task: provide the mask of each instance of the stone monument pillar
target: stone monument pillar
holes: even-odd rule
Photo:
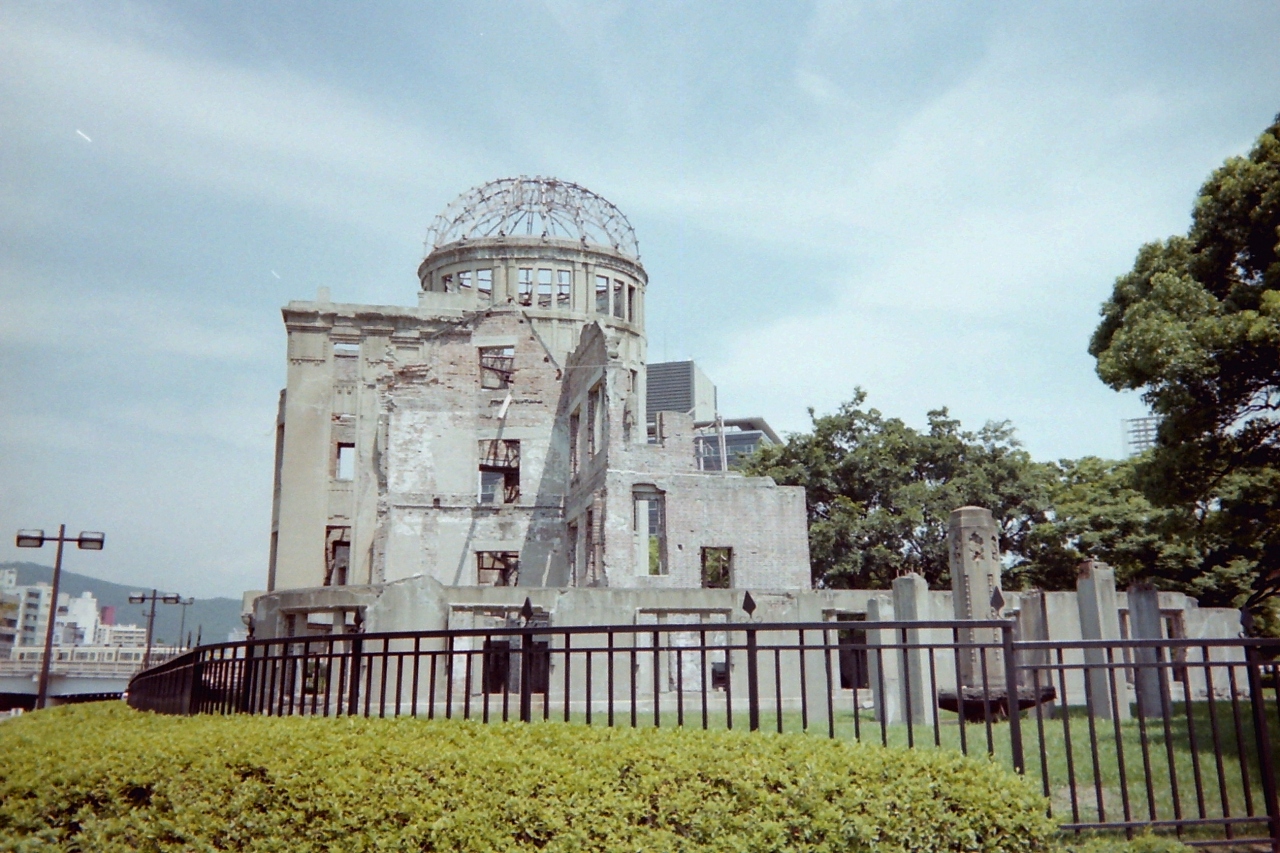
[[[901,721],[901,717],[898,663],[898,654],[892,649],[876,648],[896,642],[892,629],[867,629],[868,675],[872,695],[874,719],[890,724]],[[867,603],[867,621],[872,622],[896,620],[891,596],[881,594],[870,597]]]
[[[1163,717],[1164,699],[1168,677],[1167,669],[1156,664],[1161,660],[1168,662],[1168,650],[1154,647],[1133,649],[1135,668],[1135,684],[1139,713],[1146,717]],[[1148,582],[1139,582],[1130,586],[1127,592],[1130,638],[1136,640],[1162,639],[1161,620],[1157,590]]]
[[[1114,571],[1103,562],[1090,560],[1079,564],[1077,580],[1077,599],[1082,639],[1119,642],[1121,637]],[[1108,649],[1085,649],[1088,706],[1091,716],[1102,719],[1112,719],[1114,690],[1114,710],[1120,721],[1128,720],[1130,715],[1127,685],[1121,668],[1107,669]],[[1115,664],[1124,663],[1123,648],[1116,647],[1110,650],[1110,663]],[[1066,705],[1066,696],[1061,701]]]
[[[918,645],[932,641],[933,630],[912,628],[905,631],[907,644],[916,647],[903,650],[898,656],[900,683],[900,705],[904,718],[908,718],[914,723],[929,724],[933,722],[937,706],[928,650]],[[918,574],[912,573],[894,579],[892,586],[894,612],[896,621],[926,621],[932,618],[929,603],[929,592],[926,580]],[[901,642],[903,631],[894,631],[896,642]]]
[[[948,533],[949,563],[953,595],[954,615],[957,620],[987,620],[1003,618],[1003,594],[1001,590],[1001,564],[999,550],[999,530],[989,509],[967,505],[951,512]],[[959,691],[964,697],[981,698],[984,685],[990,699],[1004,698],[1006,690],[1001,630],[994,628],[966,628],[959,631],[960,643],[983,643],[984,649],[970,648],[958,650],[960,677]]]

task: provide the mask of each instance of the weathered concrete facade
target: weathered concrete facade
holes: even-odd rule
[[[656,444],[650,444],[645,421],[645,303],[648,281],[624,218],[608,203],[570,184],[526,179],[498,183],[450,219],[451,208],[433,228],[438,240],[418,269],[419,301],[413,308],[332,303],[324,291],[312,302],[291,302],[283,311],[288,337],[288,378],[279,409],[269,591],[382,583],[423,575],[446,586],[599,587],[702,587],[809,588],[809,573],[803,490],[759,478],[697,472],[691,418],[663,413]],[[577,240],[556,231],[557,217],[568,208],[582,228]],[[541,237],[507,228],[543,216]]]

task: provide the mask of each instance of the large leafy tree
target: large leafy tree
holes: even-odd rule
[[[886,588],[898,574],[909,571],[920,573],[933,585],[949,584],[945,537],[950,511],[965,504],[989,507],[1001,527],[1001,548],[1018,561],[1027,549],[1027,537],[1034,524],[1046,520],[1048,482],[1044,467],[1034,463],[1017,442],[1008,423],[990,423],[976,432],[964,431],[944,408],[928,413],[928,429],[922,432],[864,406],[866,395],[860,389],[831,415],[813,416],[813,432],[789,436],[785,444],[763,448],[747,465],[749,473],[772,476],[778,483],[805,486],[814,584],[829,588]]]
[[[1192,577],[1182,579],[1201,592],[1202,603],[1255,607],[1280,591],[1280,115],[1246,157],[1231,158],[1208,178],[1198,196],[1189,233],[1142,246],[1132,270],[1118,279],[1090,345],[1100,377],[1115,389],[1138,389],[1161,422],[1158,446],[1135,468],[1136,482],[1152,504],[1171,512],[1165,521],[1198,551]]]
[[[1181,536],[1179,512],[1153,505],[1138,487],[1135,462],[1086,457],[1078,460],[1063,460],[1045,467],[1050,472],[1049,499],[1052,509],[1049,519],[1036,525],[1027,538],[1026,553],[1029,561],[1019,568],[1022,584],[1047,589],[1074,589],[1079,564],[1088,558],[1106,562],[1116,570],[1118,583],[1123,586],[1136,579],[1157,576],[1168,580],[1168,585],[1194,595],[1200,591],[1186,581],[1195,576],[1199,561],[1199,550]]]

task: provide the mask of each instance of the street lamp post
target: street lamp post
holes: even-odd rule
[[[187,607],[195,603],[194,596],[179,600],[182,609],[178,639],[178,645],[184,644],[185,628],[185,615]]]
[[[168,604],[181,604],[181,595],[170,593],[161,594],[154,588],[149,595],[139,592],[132,593],[128,599],[130,603],[137,604],[150,601],[150,610],[148,618],[146,641],[146,649],[144,654],[143,669],[148,668],[152,649],[154,622],[156,614],[156,605],[157,601]]]
[[[105,535],[100,532],[81,532],[78,537],[66,537],[66,525],[62,524],[56,537],[45,535],[43,530],[21,530],[17,533],[16,546],[22,548],[38,548],[51,541],[57,542],[48,619],[35,708],[39,710],[46,706],[52,653],[53,639],[57,613],[63,546],[65,542],[76,542],[79,549],[86,550],[103,550]]]

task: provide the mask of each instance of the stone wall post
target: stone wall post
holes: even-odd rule
[[[1082,639],[1118,642],[1121,638],[1114,570],[1101,561],[1086,561],[1078,566],[1077,597]],[[1121,668],[1107,669],[1108,649],[1086,649],[1084,653],[1089,713],[1096,718],[1113,720],[1113,690],[1115,699],[1114,710],[1120,721],[1128,720],[1130,715],[1127,686]],[[1124,662],[1123,649],[1117,647],[1110,650],[1110,663],[1117,664]],[[1065,707],[1067,697],[1061,697]]]
[[[1139,713],[1146,717],[1162,717],[1168,674],[1165,669],[1157,665],[1158,660],[1168,661],[1168,649],[1150,648],[1134,648],[1135,682]],[[1128,588],[1128,602],[1130,637],[1136,640],[1162,639],[1161,617],[1157,590],[1148,582],[1138,582]]]
[[[890,723],[901,721],[900,698],[898,683],[898,655],[891,651],[876,648],[894,642],[893,631],[889,629],[868,629],[866,633],[868,649],[868,673],[875,719]],[[871,596],[867,603],[867,622],[891,621],[895,619],[892,597],[885,595]]]
[[[954,510],[950,515],[948,535],[949,560],[955,619],[960,620],[988,620],[1002,618],[1001,608],[994,605],[992,601],[1003,601],[999,544],[999,530],[989,509],[967,506]],[[958,631],[961,643],[983,643],[985,649],[967,648],[957,650],[961,680],[958,693],[981,693],[985,685],[989,698],[1003,697],[1006,691],[1001,631],[995,628],[965,628]]]
[[[897,656],[900,675],[900,706],[913,723],[932,724],[936,711],[937,701],[930,666],[929,650],[917,646],[932,641],[933,629],[910,628],[905,631],[907,644],[918,647],[904,650]],[[929,592],[926,580],[918,574],[911,573],[893,580],[892,588],[895,619],[899,621],[926,621],[932,618],[929,603]],[[904,631],[894,631],[895,641],[901,642]]]

